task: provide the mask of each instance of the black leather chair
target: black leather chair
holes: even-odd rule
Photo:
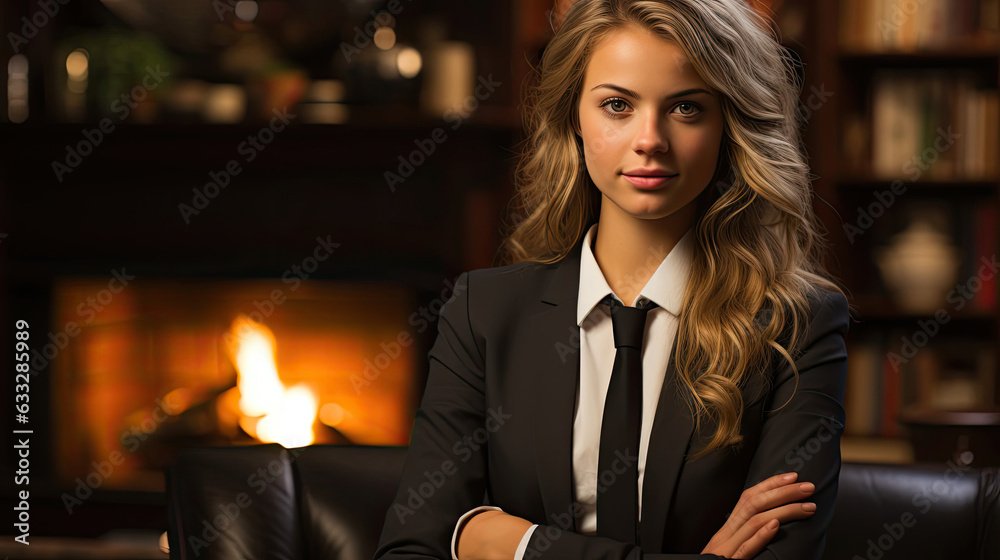
[[[241,447],[196,448],[183,451],[167,472],[170,559],[194,560],[292,560],[371,560],[387,513],[392,505],[407,448],[323,445],[286,450],[276,444]],[[1000,468],[965,469],[952,465],[843,464],[835,515],[829,530],[824,560],[918,560],[925,559],[1000,560]]]

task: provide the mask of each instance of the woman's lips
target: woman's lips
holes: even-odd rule
[[[640,189],[649,190],[662,187],[670,183],[678,176],[677,174],[670,176],[640,176],[623,174],[625,179]]]

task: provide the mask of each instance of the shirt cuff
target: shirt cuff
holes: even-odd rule
[[[479,506],[467,512],[461,516],[456,524],[451,544],[451,550],[452,560],[458,560],[456,547],[458,534],[468,519],[475,514],[483,511],[492,510],[502,511],[501,508],[494,506],[487,506]]]
[[[535,524],[528,529],[519,544],[516,550],[514,560],[522,560],[524,555],[526,551],[527,546],[531,536],[535,529],[539,525]]]

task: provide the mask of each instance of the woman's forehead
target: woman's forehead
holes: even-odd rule
[[[710,89],[701,78],[679,45],[638,27],[630,26],[612,32],[597,43],[592,52],[585,71],[584,85],[587,92],[600,84],[609,83],[634,90],[641,96],[644,92],[652,96],[665,97],[679,90],[698,87]]]

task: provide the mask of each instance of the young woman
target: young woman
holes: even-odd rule
[[[846,297],[822,268],[823,234],[812,211],[811,190],[796,110],[801,83],[765,20],[741,0],[578,0],[570,6],[541,59],[539,80],[528,105],[528,142],[518,173],[519,197],[526,215],[504,244],[512,264],[462,273],[455,296],[442,309],[427,382],[395,503],[388,513],[376,559],[610,559],[753,558],[820,559],[834,504],[839,473],[849,309]],[[618,354],[639,347],[641,368],[639,393],[621,409]],[[602,426],[622,426],[627,415],[638,447],[607,463]],[[641,343],[619,343],[619,318],[639,311]]]

